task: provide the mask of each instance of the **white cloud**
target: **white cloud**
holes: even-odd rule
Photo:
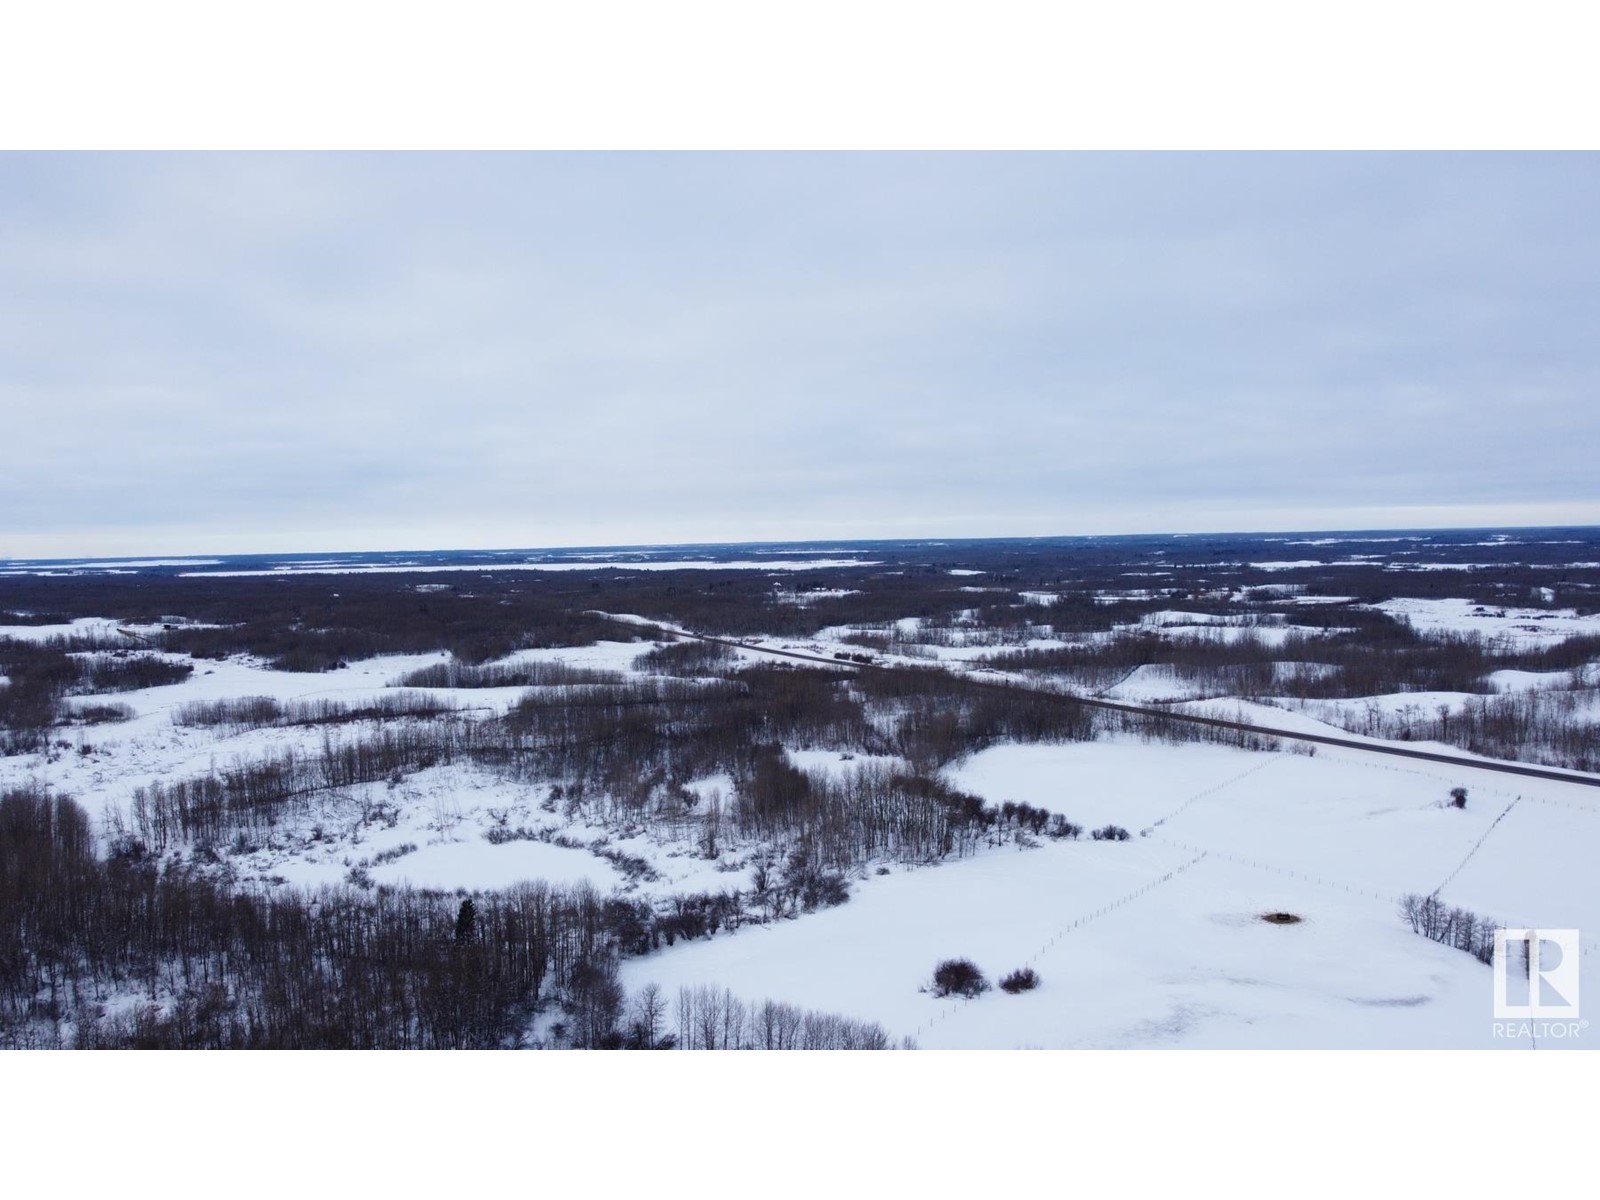
[[[1536,510],[1561,523],[1592,519],[1600,359],[1593,344],[1600,243],[1588,210],[1598,170],[1594,156],[758,155],[205,155],[0,157],[0,406],[12,451],[0,483],[6,554],[562,544],[773,537],[1109,532],[1155,529],[1340,527],[1449,511],[1491,524]]]

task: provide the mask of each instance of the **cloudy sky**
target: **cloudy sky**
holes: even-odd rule
[[[1600,157],[1593,155],[458,155],[0,155],[0,557],[446,548],[815,538],[1008,535],[1600,522]]]

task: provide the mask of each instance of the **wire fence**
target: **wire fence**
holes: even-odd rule
[[[1516,806],[1522,797],[1518,796],[1512,800],[1494,820],[1468,851],[1462,860],[1431,893],[1436,896],[1452,881],[1456,878],[1478,852],[1495,829]]]
[[[1357,883],[1311,871],[1296,869],[1211,849],[1205,849],[1167,836],[1153,835],[1152,840],[1193,852],[1199,852],[1217,860],[1245,866],[1301,881],[1315,884],[1350,895],[1385,901],[1399,906],[1403,896],[1366,883]],[[1496,922],[1506,928],[1555,928],[1549,921],[1541,923],[1501,919]],[[1580,952],[1586,956],[1600,954],[1600,940],[1580,938]]]
[[[1368,757],[1349,756],[1341,753],[1330,752],[1318,748],[1317,758],[1359,766],[1369,769],[1406,774],[1439,781],[1452,787],[1461,785],[1460,776],[1444,776],[1438,772],[1374,761]],[[1545,796],[1514,793],[1509,790],[1482,783],[1473,783],[1471,793],[1496,795],[1510,799],[1518,797],[1531,802],[1592,815],[1600,814],[1600,806],[1564,801]],[[1484,763],[1480,769],[1492,769],[1492,764]],[[1478,764],[1464,764],[1472,767]]]
[[[1142,832],[1146,835],[1152,830],[1175,818],[1199,800],[1218,793],[1250,776],[1284,760],[1282,755],[1274,753],[1267,759],[1224,781],[1195,794],[1186,799],[1173,810],[1154,822]]]
[[[1208,856],[1208,852],[1202,851],[1193,858],[1142,885],[1138,888],[1087,913],[1062,926],[1033,954],[1025,960],[1024,965],[1030,968],[1071,933],[1090,923],[1122,908],[1175,879]],[[914,1037],[918,1037],[937,1024],[947,1021],[971,1003],[973,997],[956,997],[916,1029]]]

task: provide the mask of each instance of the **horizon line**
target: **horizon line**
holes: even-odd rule
[[[0,555],[0,564],[46,565],[72,563],[126,562],[156,565],[165,560],[182,566],[202,559],[287,558],[311,556],[485,554],[512,554],[544,552],[669,550],[766,546],[781,547],[870,545],[961,544],[1000,542],[1079,541],[1148,538],[1255,537],[1284,534],[1429,534],[1479,531],[1509,533],[1548,530],[1600,530],[1600,523],[1505,525],[1396,525],[1392,526],[1161,531],[1111,533],[977,536],[861,537],[617,543],[575,543],[566,545],[419,547],[338,550],[165,552],[67,555],[44,558],[17,558]]]

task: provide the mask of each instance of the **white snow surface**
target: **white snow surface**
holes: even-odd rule
[[[903,759],[895,756],[861,754],[828,750],[786,748],[785,753],[792,765],[803,772],[824,776],[836,776],[846,775],[865,767],[882,767],[890,769],[904,769],[907,765]]]
[[[1515,647],[1532,648],[1554,645],[1574,636],[1600,634],[1600,613],[1581,616],[1573,609],[1541,609],[1478,605],[1469,600],[1457,598],[1427,599],[1398,597],[1373,606],[1393,617],[1407,619],[1418,630],[1459,633],[1474,632],[1491,639],[1503,639]]]
[[[44,642],[52,638],[93,636],[112,638],[116,637],[117,624],[109,619],[97,618],[80,618],[67,623],[40,625],[0,625],[0,637],[20,641]],[[134,644],[130,639],[123,639],[130,646]]]
[[[415,887],[451,890],[464,886],[474,889],[504,888],[526,880],[543,880],[554,884],[567,885],[587,881],[605,891],[619,882],[621,877],[607,861],[581,850],[536,841],[520,840],[495,845],[482,838],[430,845],[400,859],[371,868],[372,878],[385,883],[409,883]]]
[[[1128,843],[1074,841],[994,845],[958,862],[860,871],[846,906],[677,946],[623,964],[627,986],[717,984],[749,999],[770,997],[878,1022],[926,1047],[1527,1047],[1527,1041],[1494,1038],[1489,968],[1411,933],[1395,911],[1400,892],[1430,892],[1508,924],[1577,928],[1584,933],[1583,973],[1595,995],[1591,953],[1600,951],[1600,789],[1322,747],[1313,756],[1128,740],[992,746],[948,767],[949,783],[995,804],[1017,800],[1059,813],[1089,829],[1114,822],[1134,834]],[[327,797],[311,820],[229,860],[243,885],[334,883],[364,869],[373,880],[448,890],[499,887],[533,877],[649,896],[749,886],[750,846],[730,845],[716,861],[699,854],[693,809],[678,830],[647,837],[555,800],[545,785],[510,782],[458,765]],[[375,658],[323,676],[277,672],[245,659],[200,664],[184,683],[110,697],[135,709],[133,720],[70,733],[91,751],[0,758],[0,786],[41,779],[98,812],[121,811],[138,784],[193,775],[284,747],[320,744],[321,729],[265,729],[230,735],[172,726],[171,710],[186,701],[257,695],[361,701],[410,669],[444,660],[436,654]],[[948,1002],[920,991],[940,958],[969,955],[993,978],[1031,964],[1044,980],[1037,992]],[[1180,707],[1287,728],[1346,735],[1307,712],[1229,699],[1181,703]],[[650,643],[620,641],[511,656],[626,672]],[[803,771],[828,774],[895,760],[799,746],[785,752]],[[1410,602],[1412,619],[1483,620],[1465,601]],[[751,638],[741,657],[787,646],[825,654],[858,648],[822,638],[800,641]],[[523,689],[466,689],[452,694],[462,704],[497,712]],[[630,883],[600,850],[646,859],[656,878]],[[692,781],[690,791],[732,802],[735,782],[727,775]],[[1501,690],[1550,685],[1554,678],[1505,670],[1493,678]],[[1376,705],[1463,703],[1460,693],[1371,698]],[[1159,686],[1158,670],[1124,680],[1125,696]],[[1295,912],[1302,923],[1278,927],[1258,920],[1265,911]],[[1587,627],[1531,609],[1565,636]],[[1470,790],[1465,811],[1444,804],[1454,786]],[[85,630],[12,626],[24,637]],[[947,659],[990,648],[927,648]],[[484,836],[496,827],[518,835],[496,846]],[[1492,620],[1535,624],[1536,618],[1507,613]]]
[[[1600,841],[1600,807],[1591,788],[1433,765],[1418,771],[1357,751],[1299,754],[1250,752],[1209,745],[1166,746],[1129,740],[1088,744],[994,746],[951,768],[951,782],[996,802],[1008,799],[1043,805],[1087,826],[1114,821],[1135,833],[1129,842],[1044,842],[1032,848],[998,847],[961,861],[861,878],[847,906],[678,948],[623,965],[628,986],[714,984],[751,998],[771,996],[880,1023],[925,1047],[1326,1047],[1331,1048],[1528,1047],[1493,1034],[1490,968],[1411,933],[1395,912],[1398,894],[1443,886],[1443,899],[1504,920],[1600,931],[1600,877],[1586,867]],[[970,956],[991,978],[1030,964],[1043,978],[1039,990],[1013,997],[994,990],[971,1002],[939,1000],[920,990],[943,957]],[[1302,923],[1277,927],[1258,918],[1276,910],[1300,915]],[[1470,788],[1465,811],[1444,804],[1452,785]],[[1586,947],[1583,974],[1594,974]]]

